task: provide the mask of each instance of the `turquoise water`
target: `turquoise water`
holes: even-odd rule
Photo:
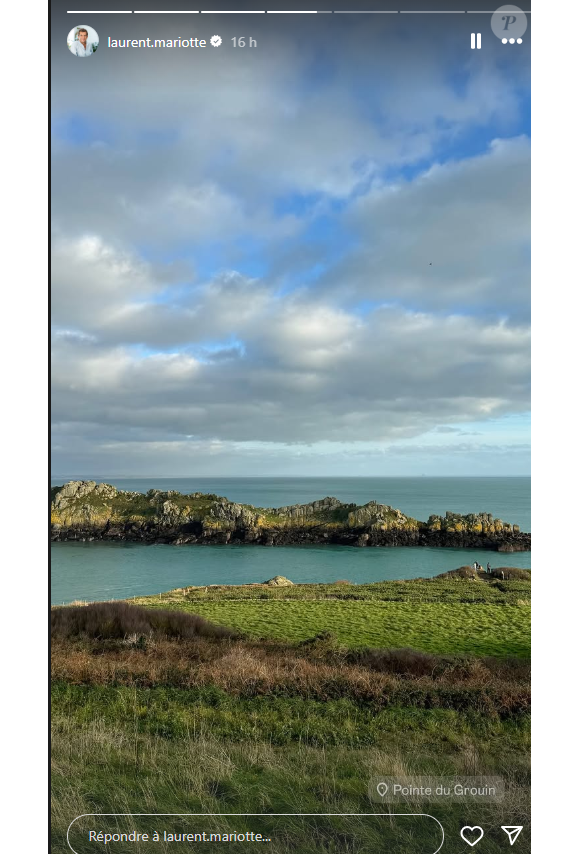
[[[186,585],[237,584],[263,581],[279,573],[296,582],[331,582],[343,578],[355,583],[432,576],[478,560],[482,565],[530,567],[530,553],[501,554],[482,551],[412,548],[356,548],[333,546],[286,547],[234,546],[176,546],[108,543],[70,543],[52,544],[52,602],[58,604],[76,599],[101,600],[151,594]],[[273,506],[310,501],[328,495],[362,504],[371,499],[390,504],[423,521],[432,513],[485,511],[510,522],[520,524],[523,530],[530,530],[530,481],[526,478],[226,478],[140,479],[104,478],[118,488],[144,492],[151,488],[213,492],[231,499],[260,506]],[[53,485],[70,479],[103,479],[79,475],[53,479]]]
[[[223,584],[239,584],[264,581],[280,573],[295,582],[332,582],[342,578],[357,583],[394,579],[429,577],[477,560],[484,565],[489,560],[492,566],[514,566],[530,568],[530,553],[501,554],[483,551],[413,548],[359,548],[338,546],[282,547],[242,546],[177,546],[105,543],[70,543],[53,543],[52,597],[53,605],[74,600],[101,600],[152,594],[187,585]]]

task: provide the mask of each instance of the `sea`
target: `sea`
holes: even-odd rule
[[[359,583],[433,576],[478,561],[484,565],[530,567],[530,552],[504,554],[480,550],[413,548],[360,548],[341,546],[302,546],[272,547],[245,545],[174,546],[94,542],[53,543],[51,549],[51,597],[54,605],[78,600],[99,601],[149,595],[189,585],[261,583],[275,575],[284,575],[296,583],[330,583],[339,579]],[[418,477],[206,478],[127,478],[68,475],[51,479],[52,486],[72,480],[92,480],[109,482],[119,489],[146,493],[150,489],[213,493],[235,501],[265,508],[308,502],[331,495],[344,502],[364,504],[371,500],[390,505],[415,518],[426,521],[431,514],[487,512],[507,522],[518,524],[522,531],[531,531],[530,477]]]

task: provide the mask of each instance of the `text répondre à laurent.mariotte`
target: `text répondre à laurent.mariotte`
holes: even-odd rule
[[[89,841],[103,842],[105,845],[111,842],[139,842],[143,841],[162,842],[242,842],[246,841],[257,842],[269,842],[270,839],[252,831],[230,832],[220,833],[216,832],[176,833],[166,831],[149,833],[143,833],[138,831],[109,833],[89,831]]]

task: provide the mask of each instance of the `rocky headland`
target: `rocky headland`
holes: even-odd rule
[[[260,508],[234,502],[213,494],[193,493],[186,495],[173,491],[149,490],[146,494],[119,490],[108,484],[91,481],[71,481],[51,490],[51,527],[53,541],[123,541],[180,545],[242,543],[264,545],[335,544],[364,547],[381,546],[417,546],[488,549],[503,552],[528,551],[531,547],[531,535],[520,531],[519,527],[495,518],[488,513],[462,515],[448,512],[443,516],[433,515],[425,522],[417,520],[390,506],[373,501],[361,506],[329,497],[308,504],[271,508]]]

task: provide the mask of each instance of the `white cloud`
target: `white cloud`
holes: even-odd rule
[[[273,470],[299,458],[308,473],[323,456],[330,467],[369,466],[384,454],[438,456],[424,436],[438,430],[438,446],[458,446],[461,425],[481,424],[528,408],[529,146],[525,139],[497,140],[485,154],[434,163],[445,142],[460,152],[462,139],[491,120],[508,136],[519,98],[492,56],[468,58],[459,66],[452,36],[442,22],[437,47],[430,31],[414,36],[422,61],[409,51],[406,38],[385,38],[393,24],[345,15],[331,31],[345,36],[338,52],[327,23],[319,40],[303,40],[300,21],[270,38],[267,21],[256,21],[259,51],[208,51],[202,58],[187,51],[153,55],[133,79],[135,64],[126,51],[112,55],[86,105],[86,84],[67,75],[66,86],[55,82],[53,313],[55,441],[63,457],[123,467],[124,458],[153,471],[151,460],[219,460],[225,472],[267,461]],[[58,130],[71,116],[70,103],[85,105],[73,118],[81,137]],[[489,460],[483,443],[460,445]],[[149,34],[146,20],[135,21],[135,37]],[[223,41],[238,32],[224,19]],[[496,447],[519,447],[515,438]],[[81,142],[86,123],[90,144]],[[175,83],[167,98],[169,76]]]
[[[525,139],[495,141],[487,153],[473,158],[434,166],[412,181],[376,185],[372,191],[358,200],[345,216],[359,237],[359,249],[348,257],[340,267],[327,273],[327,287],[334,293],[338,291],[357,299],[401,300],[404,304],[452,309],[478,308],[498,314],[527,313],[529,305],[530,173],[529,141]]]
[[[141,300],[150,298],[162,289],[162,285],[156,280],[151,266],[137,257],[135,253],[113,247],[96,234],[85,234],[77,238],[67,239],[57,234],[54,241],[52,255],[52,318],[55,325],[63,328],[80,326],[87,330],[100,328],[108,323],[132,300]]]
[[[106,410],[106,425],[154,428],[162,435],[188,435],[232,441],[297,442],[387,440],[418,435],[443,423],[461,423],[528,409],[528,329],[497,323],[485,325],[474,319],[411,313],[383,307],[363,319],[297,299],[290,308],[272,302],[266,312],[259,308],[252,319],[247,317],[242,349],[230,353],[228,360],[200,361],[181,352],[144,356],[123,345],[113,348],[67,337],[56,340],[54,360],[54,411],[57,421],[99,422]]]

